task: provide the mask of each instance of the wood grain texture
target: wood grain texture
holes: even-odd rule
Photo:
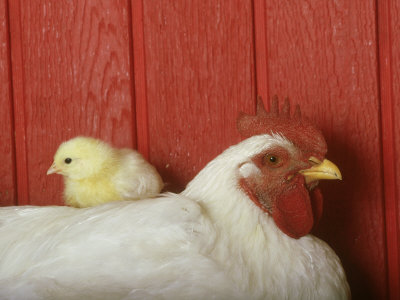
[[[88,135],[101,138],[118,146],[131,146],[135,144],[133,99],[132,94],[132,73],[130,46],[130,8],[127,1],[33,1],[23,0],[18,8],[14,3],[10,14],[14,21],[20,24],[21,31],[12,37],[15,45],[21,49],[21,71],[13,74],[18,77],[13,81],[21,81],[23,88],[23,105],[18,106],[25,118],[26,137],[25,142],[26,161],[28,176],[29,204],[61,204],[62,181],[60,176],[46,176],[46,171],[50,165],[54,154],[60,142],[77,135]]]
[[[395,0],[391,0],[390,2],[391,24],[391,53],[392,57],[391,61],[392,67],[392,88],[393,90],[392,95],[392,99],[394,122],[395,154],[396,171],[397,203],[400,204],[400,42],[400,2]],[[399,217],[398,219],[400,222],[400,210],[398,213]]]
[[[316,234],[333,247],[341,258],[347,272],[354,299],[386,299],[386,269],[382,175],[381,171],[382,165],[380,142],[380,123],[378,89],[377,64],[376,11],[375,1],[358,0],[354,1],[320,1],[316,0],[286,1],[266,0],[269,93],[289,97],[295,102],[301,103],[303,112],[319,124],[327,140],[329,150],[327,157],[339,166],[344,177],[343,182],[322,182],[324,197],[324,216]]]
[[[255,49],[256,69],[256,73],[257,95],[262,97],[264,104],[264,106],[268,111],[269,107],[269,90],[268,83],[269,85],[268,74],[268,57],[267,42],[268,38],[266,30],[266,17],[265,0],[254,0],[253,8],[254,12],[254,31]]]
[[[137,147],[138,151],[142,153],[147,160],[149,157],[149,143],[148,120],[147,90],[146,81],[146,64],[145,53],[144,38],[143,3],[141,0],[136,1],[132,1],[131,7],[132,11],[132,35],[133,45],[134,71],[134,85],[135,97],[136,125]]]
[[[210,0],[182,1],[144,1],[144,28],[149,126],[150,159],[155,164],[171,190],[179,190],[212,159],[230,145],[240,140],[236,129],[236,118],[239,111],[253,112],[255,107],[254,48],[253,42],[252,9],[252,1]]]
[[[394,145],[395,149],[394,153],[395,157],[396,175],[396,191],[397,203],[400,204],[400,42],[400,2],[394,0],[390,1],[391,23],[391,32],[392,36],[391,40],[392,70],[392,88],[393,90],[392,95],[392,99],[394,122]],[[400,210],[398,213],[398,219],[400,223]],[[400,207],[398,204],[398,210]],[[398,224],[398,225],[400,229],[400,224]],[[400,256],[400,252],[398,255]]]
[[[8,17],[8,9],[6,0],[1,0],[0,3],[0,129],[0,151],[1,155],[0,174],[0,206],[16,205],[15,169],[13,129],[13,113],[11,87],[11,76],[9,32]]]
[[[20,8],[20,1],[11,1],[9,3],[10,43],[12,51],[11,51],[13,100],[14,113],[15,143],[16,176],[17,198],[17,204],[24,205],[29,203],[28,169],[27,162],[26,133],[24,87],[24,70],[22,52],[22,30],[19,16]]]

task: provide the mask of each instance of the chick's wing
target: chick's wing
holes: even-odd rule
[[[129,149],[119,149],[120,167],[113,179],[116,188],[126,200],[149,198],[158,195],[163,187],[163,182],[155,167],[153,166],[144,159],[141,154],[136,151]]]

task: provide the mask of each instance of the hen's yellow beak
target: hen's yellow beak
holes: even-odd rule
[[[337,179],[342,180],[342,176],[340,171],[336,165],[330,161],[326,159],[325,158],[322,162],[315,158],[316,157],[311,157],[310,156],[309,161],[313,162],[315,165],[308,169],[306,169],[299,172],[305,177],[306,183],[309,183],[317,180],[324,179]]]
[[[55,173],[60,173],[61,171],[56,165],[54,161],[53,163],[49,169],[48,168],[47,175],[49,175]]]

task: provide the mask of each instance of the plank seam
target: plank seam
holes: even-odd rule
[[[149,160],[149,139],[148,116],[147,94],[146,73],[144,37],[144,20],[143,4],[142,0],[133,0],[131,4],[132,18],[132,30],[133,52],[134,80],[136,121],[138,151],[142,153]]]
[[[10,125],[10,132],[9,132],[12,144],[11,147],[11,156],[13,168],[12,173],[12,185],[13,183],[12,205],[17,205],[17,180],[16,176],[17,172],[16,161],[16,149],[14,132],[15,132],[14,108],[13,103],[13,96],[12,75],[11,52],[11,41],[10,26],[9,5],[7,0],[4,0],[5,8],[5,13],[4,11],[5,17],[6,37],[8,45],[7,57],[8,63],[8,78],[9,82],[8,86],[9,90],[9,100],[8,98],[10,110],[9,112],[11,124]]]
[[[26,126],[24,99],[24,74],[23,63],[21,26],[20,9],[20,1],[8,1],[10,42],[11,71],[11,80],[13,104],[14,122],[14,129],[16,169],[17,205],[24,205],[29,204],[29,186],[27,164]]]

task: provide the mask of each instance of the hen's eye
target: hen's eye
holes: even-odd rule
[[[71,158],[67,158],[64,160],[66,164],[70,164],[72,161],[72,159]]]
[[[280,158],[276,155],[272,154],[267,154],[264,159],[264,162],[269,165],[271,166],[275,166],[280,162]]]

